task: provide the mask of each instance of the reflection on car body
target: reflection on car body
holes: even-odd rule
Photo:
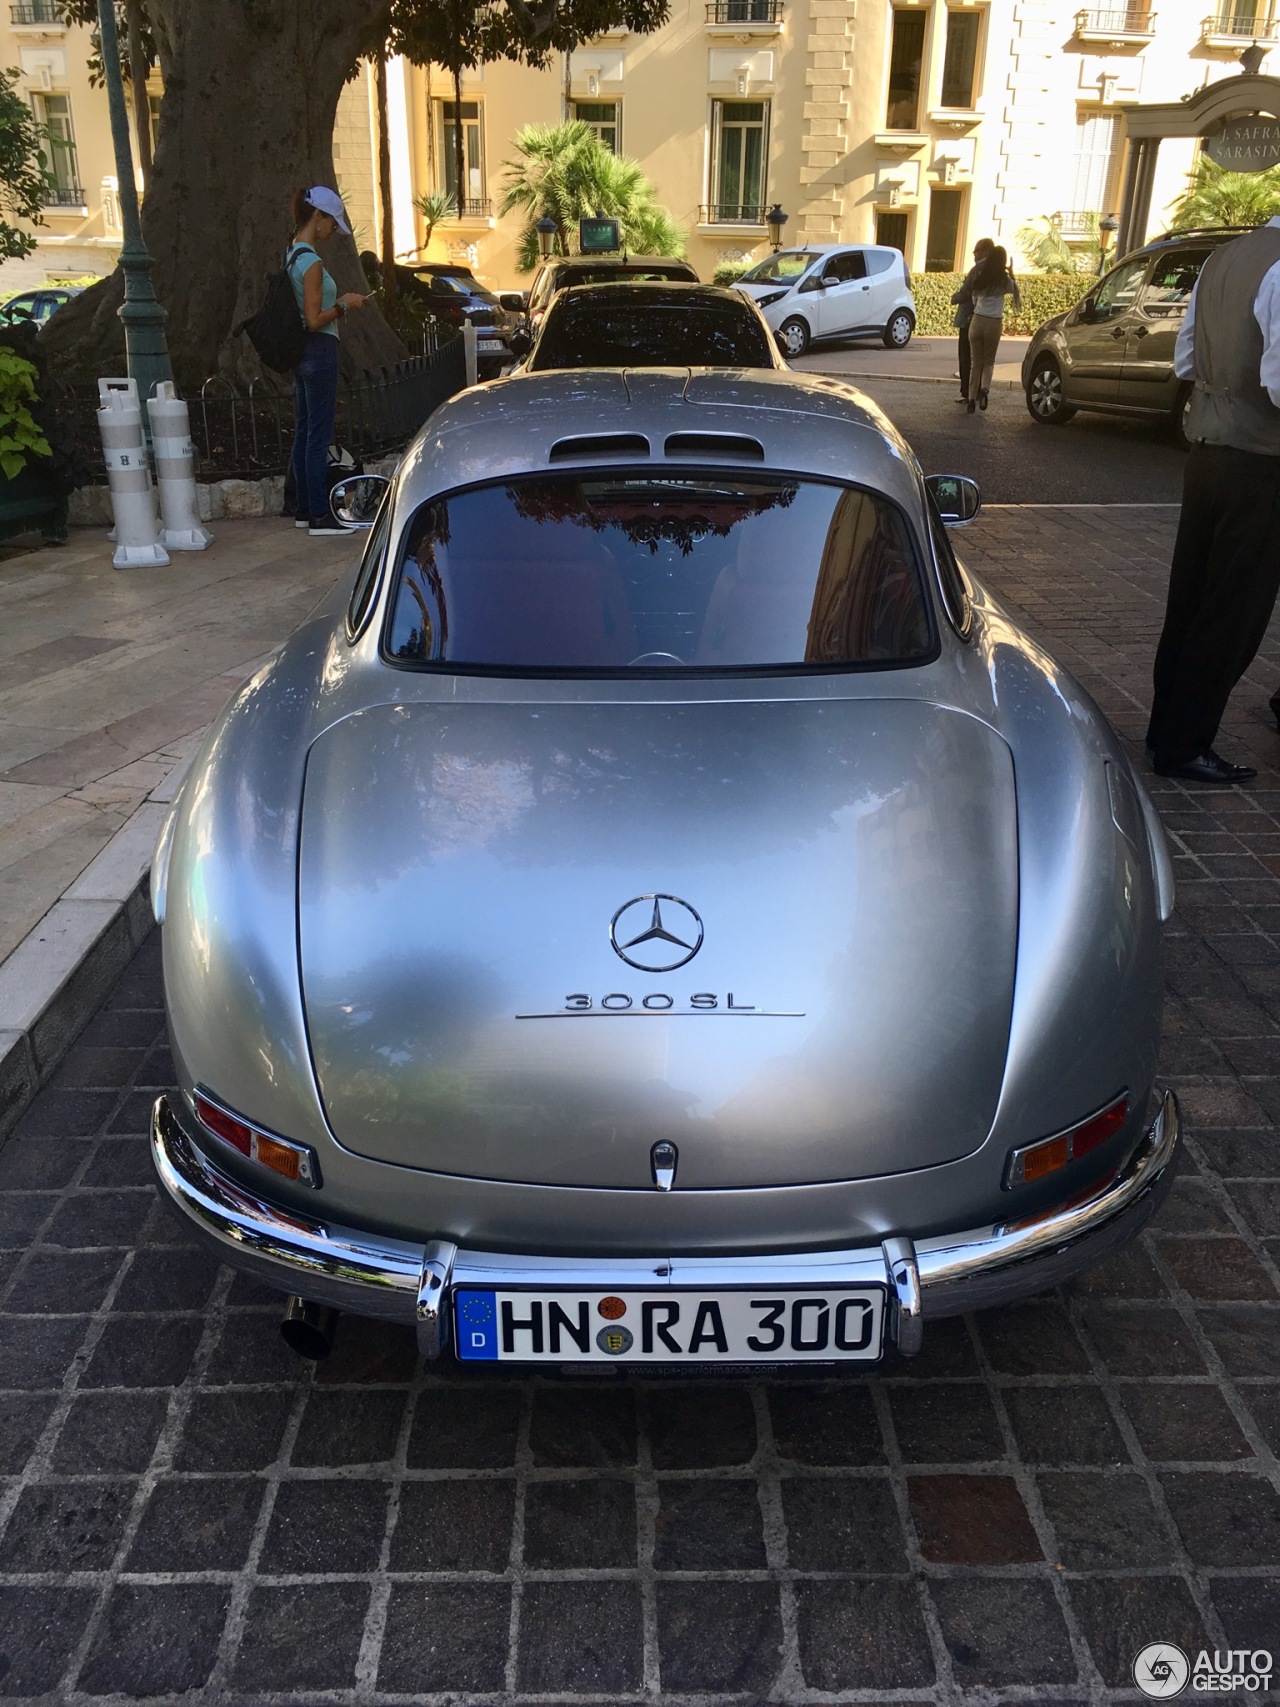
[[[1085,693],[965,575],[911,450],[873,404],[842,382],[776,371],[585,370],[513,377],[459,396],[436,414],[408,453],[343,586],[245,686],[204,740],[168,821],[152,872],[178,1085],[155,1105],[151,1150],[163,1188],[198,1240],[293,1300],[289,1330],[323,1351],[334,1307],[414,1323],[425,1355],[522,1362],[875,1362],[887,1345],[914,1351],[926,1319],[1030,1295],[1132,1239],[1169,1188],[1179,1140],[1176,1102],[1156,1088],[1161,927],[1172,906],[1171,870],[1159,823],[1120,743]],[[958,516],[974,507],[954,479],[936,488]]]
[[[782,369],[784,365],[769,329],[755,306],[730,290],[680,283],[631,282],[567,287],[552,300],[526,365],[530,373],[564,368],[709,366]]]

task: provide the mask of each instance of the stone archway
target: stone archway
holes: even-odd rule
[[[1116,252],[1119,256],[1143,242],[1150,213],[1158,149],[1164,138],[1203,138],[1228,118],[1250,114],[1265,114],[1280,118],[1280,77],[1245,73],[1208,84],[1188,98],[1174,102],[1121,106],[1130,146],[1128,155]]]

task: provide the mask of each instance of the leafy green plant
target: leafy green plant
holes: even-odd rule
[[[430,245],[435,226],[456,216],[457,206],[454,195],[449,192],[432,191],[423,193],[414,198],[413,205],[424,219],[425,233],[422,246],[423,253]]]
[[[721,261],[714,269],[712,283],[718,286],[727,286],[733,283],[755,263],[749,260],[740,261]]]
[[[1044,215],[1021,227],[1016,238],[1017,245],[1026,263],[1040,273],[1065,273],[1078,272],[1093,275],[1097,272],[1101,251],[1098,212],[1089,212],[1084,215],[1084,239],[1074,245],[1067,240],[1058,223],[1052,216]]]
[[[1090,287],[1091,279],[1082,273],[1051,272],[1040,274],[1018,274],[1018,281],[1022,302],[1022,309],[1015,314],[1010,298],[1006,305],[1004,331],[1014,335],[1029,335],[1047,320],[1075,305]],[[911,286],[917,309],[917,332],[922,335],[954,334],[953,319],[955,309],[950,298],[965,276],[960,273],[927,273],[913,275]]]
[[[669,213],[655,201],[653,187],[635,161],[612,153],[582,120],[557,125],[527,125],[516,134],[517,158],[504,162],[505,186],[500,212],[523,211],[527,219],[518,244],[517,265],[521,272],[530,272],[540,259],[536,223],[549,216],[556,225],[555,251],[563,255],[577,252],[578,219],[598,214],[619,219],[622,244],[630,253],[682,256],[685,249],[683,234]]]
[[[1264,223],[1280,212],[1280,166],[1256,173],[1233,173],[1221,167],[1206,155],[1200,155],[1189,176],[1187,190],[1176,205],[1172,225],[1173,229],[1213,226],[1250,226]]]
[[[9,349],[0,346],[0,468],[6,480],[13,480],[26,465],[30,456],[51,457],[52,448],[31,413],[30,404],[36,401],[36,367]]]

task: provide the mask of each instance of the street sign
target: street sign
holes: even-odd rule
[[[1255,173],[1280,165],[1280,120],[1252,116],[1228,119],[1218,132],[1204,140],[1203,151],[1217,164],[1227,170],[1240,173]]]
[[[580,219],[580,251],[585,254],[618,251],[621,247],[619,223],[617,219],[600,217],[584,218]]]

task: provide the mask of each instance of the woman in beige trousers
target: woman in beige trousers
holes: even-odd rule
[[[1012,274],[1005,249],[997,244],[973,271],[971,288],[974,312],[969,323],[970,369],[968,413],[987,408],[989,390],[1002,329],[1005,299],[1012,295],[1015,311],[1020,310],[1021,300],[1018,285]]]

